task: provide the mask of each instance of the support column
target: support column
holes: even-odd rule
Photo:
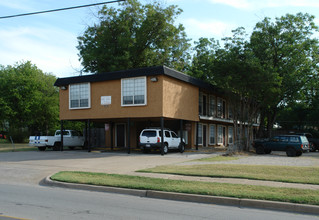
[[[180,143],[183,144],[184,144],[183,139],[183,121],[184,120],[180,119]],[[183,151],[179,151],[182,153],[183,153]]]
[[[162,116],[160,120],[161,124],[161,154],[163,157],[164,153],[164,119]]]
[[[63,138],[63,129],[64,131],[63,124],[63,120],[61,120],[61,140],[60,149],[58,150],[63,151],[63,145],[64,147]]]
[[[127,123],[127,153],[130,154],[131,153],[130,144],[130,118],[128,118]]]
[[[87,146],[88,148],[88,124],[86,120],[85,122],[85,131],[84,136],[85,140],[84,145],[85,149],[84,147],[85,150]]]
[[[199,126],[199,122],[196,122],[196,150],[198,150],[198,134]]]
[[[91,134],[90,125],[90,121],[88,118],[88,152],[91,152],[91,145],[90,140]]]

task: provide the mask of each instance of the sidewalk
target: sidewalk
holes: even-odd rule
[[[291,188],[302,189],[319,190],[319,185],[306,184],[290,183],[279,182],[273,181],[251,180],[247,179],[231,178],[213,178],[209,177],[189,176],[177,175],[169,174],[149,173],[131,172],[126,175],[141,176],[146,177],[161,178],[175,180],[197,181],[209,182],[216,183],[222,183],[239,184],[250,185],[265,186],[276,187]]]

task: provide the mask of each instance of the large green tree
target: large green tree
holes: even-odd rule
[[[194,76],[207,81],[222,88],[228,98],[228,105],[233,114],[235,141],[237,149],[242,150],[248,150],[253,137],[252,132],[253,125],[256,121],[261,105],[265,98],[265,94],[271,94],[270,86],[273,87],[276,81],[272,76],[268,76],[261,68],[259,64],[259,60],[255,58],[254,54],[250,48],[244,28],[239,28],[233,31],[233,36],[222,39],[223,43],[223,48],[219,43],[213,39],[209,39],[201,38],[196,44],[195,49],[195,53],[189,73]],[[243,124],[248,125],[248,137],[243,131]]]
[[[253,32],[249,38],[242,27],[233,31],[233,36],[223,39],[223,46],[221,46],[213,39],[202,39],[195,45],[195,53],[189,71],[192,75],[208,81],[225,89],[233,100],[231,102],[235,108],[233,110],[235,116],[236,111],[239,113],[239,121],[245,121],[250,122],[257,110],[261,111],[261,122],[260,131],[268,130],[267,133],[260,132],[260,136],[270,136],[278,111],[292,102],[302,99],[306,96],[317,94],[316,90],[318,77],[318,40],[313,37],[313,34],[319,30],[314,23],[314,17],[307,14],[300,13],[296,15],[288,14],[282,17],[276,18],[274,23],[270,18],[266,18],[257,24]]]
[[[165,65],[179,70],[183,70],[189,60],[188,50],[190,45],[182,25],[175,25],[175,19],[182,11],[173,5],[166,7],[155,1],[154,3],[143,5],[136,0],[129,0],[119,4],[119,8],[105,6],[98,12],[98,23],[93,26],[87,28],[83,35],[78,37],[78,47],[80,59],[84,67],[84,71],[89,72],[98,73],[133,68],[158,65]]]
[[[0,118],[1,124],[6,126],[10,133],[9,135],[14,136],[15,140],[13,141],[22,141],[28,135],[37,132],[43,132],[47,133],[52,130],[55,130],[59,124],[59,120],[58,116],[59,112],[59,100],[58,89],[53,86],[54,82],[56,81],[56,77],[50,74],[43,73],[43,72],[30,62],[22,62],[12,66],[0,66]]]
[[[250,39],[250,45],[256,58],[258,59],[263,71],[269,75],[276,75],[278,82],[277,92],[276,96],[269,96],[269,100],[263,104],[260,131],[267,130],[267,136],[270,136],[279,109],[296,100],[302,98],[302,93],[308,90],[308,86],[312,81],[317,80],[318,72],[318,40],[313,37],[314,32],[318,32],[318,28],[315,24],[314,17],[308,14],[299,13],[295,15],[288,14],[279,18],[276,18],[274,22],[269,18],[265,18],[262,22],[257,23]]]

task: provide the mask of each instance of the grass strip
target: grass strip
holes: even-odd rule
[[[315,205],[319,205],[319,190],[310,190],[272,187],[260,186],[256,186],[237,184],[213,183],[192,181],[174,180],[134,176],[113,174],[97,173],[84,172],[62,171],[52,176],[51,179],[56,181],[104,186],[138,189],[145,190],[151,190],[183,193],[205,195],[219,196],[241,198],[242,198],[277,201],[286,202]]]
[[[14,152],[19,151],[34,151],[38,149],[35,147],[31,147],[27,144],[23,144],[17,143],[19,144],[14,144],[14,146],[10,143],[5,140],[1,140],[0,145],[0,152],[11,152],[16,151]]]
[[[178,166],[174,165],[168,166],[160,166],[153,168],[141,170],[137,172],[159,173],[174,174],[178,175],[199,176],[213,177],[226,178],[240,178],[256,180],[263,180],[283,182],[293,183],[314,184],[319,184],[319,167],[303,167],[281,166],[258,165],[218,164],[202,164],[198,165],[192,165]]]
[[[229,161],[237,160],[239,159],[238,157],[228,156],[215,156],[213,157],[203,158],[195,160],[190,161],[193,162],[197,162],[195,161],[202,162],[214,162]]]

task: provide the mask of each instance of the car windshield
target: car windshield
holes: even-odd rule
[[[156,137],[156,131],[146,130],[148,131],[143,131],[142,136],[151,137]]]

